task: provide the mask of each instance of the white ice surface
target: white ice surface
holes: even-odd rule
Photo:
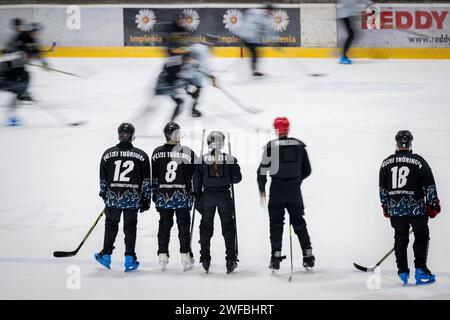
[[[158,216],[154,208],[139,216],[137,252],[142,267],[138,272],[125,274],[123,270],[123,234],[119,232],[111,271],[104,270],[93,259],[93,254],[102,248],[103,220],[76,257],[63,259],[52,258],[53,250],[74,250],[102,208],[102,202],[98,195],[98,166],[102,151],[116,143],[116,128],[122,121],[133,121],[138,129],[135,144],[149,153],[162,142],[161,130],[173,108],[168,98],[150,99],[152,86],[162,61],[158,59],[51,59],[52,67],[84,75],[84,79],[32,69],[32,92],[40,104],[25,106],[18,112],[25,124],[19,128],[0,127],[1,156],[0,209],[0,299],[371,299],[450,299],[450,205],[450,61],[398,60],[361,60],[350,66],[339,66],[334,59],[265,59],[261,67],[270,76],[256,81],[250,80],[248,60],[214,59],[213,65],[221,84],[246,103],[264,109],[262,113],[255,115],[244,113],[216,88],[207,87],[200,106],[205,115],[202,119],[190,119],[187,108],[179,120],[185,135],[183,141],[199,153],[202,127],[232,132],[233,151],[241,162],[244,179],[236,188],[237,214],[239,237],[240,265],[234,274],[225,275],[224,246],[218,218],[212,244],[212,265],[210,274],[206,275],[200,266],[189,272],[181,272],[176,225],[172,232],[170,263],[166,272],[161,273],[156,257]],[[431,237],[428,267],[438,275],[436,285],[419,287],[402,287],[397,278],[394,257],[390,257],[382,266],[379,290],[371,290],[365,285],[369,276],[354,269],[351,263],[374,264],[393,244],[393,229],[381,213],[378,197],[378,171],[381,161],[394,150],[393,137],[398,129],[410,129],[414,135],[414,150],[426,158],[433,170],[442,204],[442,214],[430,222]],[[263,143],[274,134],[254,129],[270,128],[273,118],[280,115],[288,116],[292,123],[292,135],[302,139],[308,147],[314,173],[302,185],[309,229],[317,262],[314,274],[305,274],[301,265],[299,242],[294,238],[294,280],[289,284],[289,258],[283,262],[278,276],[271,275],[268,265],[270,251],[267,210],[260,206],[256,183],[256,170]],[[78,265],[81,271],[81,290],[69,290],[66,285],[69,265]],[[87,125],[76,127],[64,126],[54,120],[51,109],[74,121],[88,120]],[[135,117],[150,103],[156,108],[136,122]],[[198,260],[198,217],[197,213],[194,251]],[[11,97],[0,93],[1,112]],[[285,225],[284,253],[289,254],[288,232]],[[309,77],[309,71],[327,73],[327,77]]]

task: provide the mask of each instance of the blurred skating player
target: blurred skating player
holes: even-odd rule
[[[27,64],[31,60],[39,60],[44,68],[44,69],[49,66],[43,55],[43,51],[39,42],[39,35],[43,28],[41,24],[37,23],[32,23],[28,26],[21,27],[21,30],[12,44],[11,50],[17,50],[25,53],[27,57]],[[20,95],[19,100],[24,101],[33,101],[31,95],[26,91]],[[27,82],[30,82],[30,76],[28,71],[24,68],[24,74],[22,75],[27,77]]]
[[[185,53],[189,45],[188,36],[188,31],[186,28],[186,17],[184,14],[180,14],[170,23],[162,23],[160,28],[161,34],[163,34],[164,45],[166,48],[166,52],[168,56],[183,54]]]
[[[24,100],[24,96],[29,86],[29,77],[25,68],[25,64],[27,60],[24,52],[12,50],[5,50],[3,56],[0,57],[0,90],[11,92],[14,95],[8,107],[8,113],[6,125],[14,126],[22,124],[16,114],[19,101]]]
[[[135,129],[133,125],[129,123],[122,123],[118,129],[118,135],[119,143],[115,146],[110,148],[105,151],[101,159],[100,168],[100,194],[105,204],[105,214],[106,218],[105,225],[104,243],[103,248],[100,253],[95,253],[95,259],[109,270],[110,268],[112,255],[122,212],[124,217],[125,251],[125,272],[131,271],[137,269],[139,265],[136,255],[135,250],[137,227],[138,218],[137,220],[138,211],[144,212],[150,209],[151,195],[150,164],[148,156],[145,152],[133,146],[132,142],[135,137]]]
[[[10,39],[7,43],[6,47],[9,48],[14,48],[18,37],[23,31],[24,25],[24,21],[20,18],[13,18],[10,22],[10,26],[13,32],[13,34]]]
[[[186,88],[188,84],[188,72],[182,67],[188,62],[188,51],[186,50],[181,54],[173,55],[168,57],[166,63],[164,64],[162,72],[158,76],[155,93],[157,95],[167,95],[174,101],[176,105],[171,117],[170,121],[174,121],[181,111],[182,106],[184,102],[184,98],[186,93]]]
[[[190,246],[190,212],[193,203],[192,190],[192,180],[194,172],[196,156],[194,152],[189,148],[180,144],[180,127],[177,123],[169,122],[164,129],[164,133],[166,140],[165,144],[156,148],[153,152],[151,161],[152,173],[153,200],[160,215],[158,235],[158,250],[159,262],[164,272],[169,260],[169,250],[170,232],[174,222],[173,219],[175,213],[178,227],[178,236],[180,244],[181,261],[184,270],[191,269],[195,263]]]
[[[247,10],[244,17],[242,25],[238,34],[243,41],[246,48],[250,51],[251,57],[251,69],[254,76],[263,76],[263,74],[258,70],[259,48],[263,43],[263,38],[273,38],[272,26],[273,24],[273,7],[271,4],[267,4],[262,8],[252,8]]]
[[[337,18],[341,21],[345,28],[347,33],[347,36],[343,46],[342,53],[341,57],[339,61],[342,64],[351,64],[352,62],[348,57],[348,52],[356,36],[356,29],[354,25],[356,22],[358,16],[361,16],[363,5],[367,7],[371,5],[373,1],[365,0],[338,0],[337,11]]]
[[[270,197],[268,205],[270,225],[270,237],[272,250],[272,254],[270,262],[270,268],[277,271],[280,267],[280,262],[287,257],[281,255],[283,229],[285,214],[285,208],[288,212],[290,217],[290,222],[299,239],[303,255],[303,266],[308,269],[312,268],[315,262],[315,258],[312,253],[312,249],[305,219],[304,218],[304,206],[300,187],[303,180],[309,176],[311,172],[311,168],[305,145],[302,141],[288,136],[289,130],[289,122],[287,118],[283,117],[277,117],[274,122],[274,127],[278,135],[278,139],[272,140],[265,146],[262,161],[257,173],[257,180],[260,192],[261,202],[265,203],[266,196],[265,187],[267,180],[267,174],[271,175]]]
[[[198,210],[202,216],[200,226],[200,237],[201,253],[200,262],[207,273],[209,270],[211,258],[210,251],[210,241],[213,235],[215,213],[217,208],[220,218],[222,227],[222,233],[225,240],[226,254],[226,263],[227,273],[232,273],[237,266],[236,245],[236,234],[233,203],[230,190],[231,184],[239,183],[242,179],[241,171],[236,158],[221,151],[223,150],[225,135],[219,131],[212,131],[207,138],[207,143],[210,151],[202,157],[202,163],[197,166],[194,176],[194,194],[198,203]]]
[[[395,252],[399,278],[407,285],[410,271],[408,267],[407,249],[409,241],[409,230],[411,225],[415,238],[413,246],[415,261],[415,279],[417,285],[426,284],[435,282],[435,275],[431,273],[427,266],[427,258],[429,243],[429,237],[428,218],[434,218],[440,213],[441,209],[431,168],[422,156],[412,152],[411,147],[413,136],[409,130],[400,130],[395,137],[397,148],[396,152],[383,161],[379,173],[379,190],[384,216],[390,219],[391,224],[395,231]]]
[[[186,90],[189,95],[193,98],[192,113],[192,117],[199,117],[203,114],[197,109],[197,107],[201,92],[205,82],[205,77],[211,80],[213,86],[218,87],[215,76],[212,73],[209,67],[210,51],[213,45],[212,42],[208,41],[204,43],[198,43],[192,44],[189,48],[189,55],[188,62],[185,67],[186,67],[188,75],[187,79],[188,83]]]

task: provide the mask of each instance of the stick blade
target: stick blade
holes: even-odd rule
[[[76,255],[76,251],[70,252],[59,251],[55,251],[53,254],[54,257],[56,258],[71,257]]]
[[[375,269],[375,267],[366,267],[359,265],[355,263],[353,263],[354,267],[359,270],[363,272],[373,272]]]

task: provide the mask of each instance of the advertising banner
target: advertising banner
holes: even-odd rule
[[[199,42],[205,39],[205,35],[208,34],[217,37],[217,46],[240,46],[240,40],[238,36],[240,28],[245,15],[245,8],[228,7],[220,8],[159,8],[153,7],[149,8],[123,8],[124,20],[124,46],[162,46],[164,30],[178,15],[183,14],[188,17],[188,23],[187,28],[191,35],[190,40],[193,42]],[[271,27],[274,34],[274,39],[265,39],[264,45],[269,46],[273,45],[274,41],[285,47],[296,47],[300,46],[300,8],[287,8],[277,7],[274,11]]]
[[[373,48],[377,47],[386,48],[450,48],[450,4],[436,5],[385,5],[378,4],[368,7],[366,11],[361,13],[361,16],[354,18],[353,24],[357,31],[357,36],[353,47],[362,47]],[[340,43],[345,36],[346,30],[341,23],[338,23],[338,38]]]

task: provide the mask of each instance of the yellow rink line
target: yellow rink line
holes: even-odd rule
[[[163,47],[57,47],[55,51],[46,55],[50,57],[120,57],[139,58],[164,57],[165,53]],[[450,59],[450,48],[353,48],[349,55],[354,58],[367,58],[384,59],[388,58],[407,59]],[[338,48],[312,48],[298,47],[280,48],[268,47],[262,49],[261,57],[276,57],[293,58],[297,57],[318,58],[326,58],[338,56],[339,52]],[[237,47],[216,47],[213,52],[215,56],[235,58],[241,56],[241,49]],[[248,56],[247,50],[243,50],[244,56]]]

